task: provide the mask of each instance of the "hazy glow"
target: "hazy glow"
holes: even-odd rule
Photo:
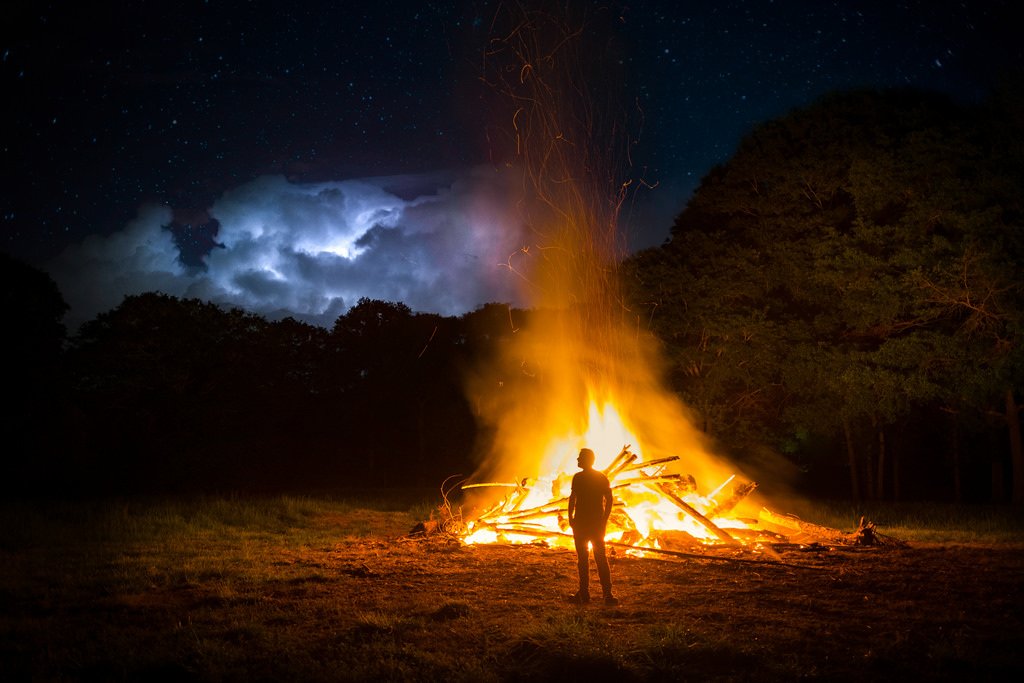
[[[514,97],[508,112],[517,156],[522,168],[522,222],[531,227],[531,248],[515,255],[508,264],[530,284],[531,317],[528,324],[511,323],[516,332],[498,352],[498,358],[469,378],[468,391],[491,440],[482,450],[486,460],[474,476],[469,496],[479,496],[479,510],[500,515],[478,526],[470,519],[468,543],[498,539],[489,523],[504,524],[510,517],[501,514],[529,510],[525,528],[505,529],[500,538],[513,542],[533,542],[541,535],[549,543],[571,546],[571,534],[556,513],[545,510],[542,518],[534,518],[536,506],[563,507],[581,446],[595,450],[597,468],[606,467],[626,445],[642,462],[678,457],[662,470],[652,471],[648,478],[663,474],[692,475],[705,492],[732,474],[731,468],[715,456],[678,398],[663,384],[662,350],[622,297],[617,269],[624,247],[618,219],[626,185],[612,182],[622,168],[614,126],[599,128],[615,116],[593,109],[602,98],[591,97],[586,85],[593,58],[579,39],[583,32],[569,34],[559,22],[544,23],[549,15],[509,9],[511,32],[492,42],[493,78]],[[694,527],[694,521],[682,518],[679,506],[629,482],[616,495],[640,529]],[[577,144],[582,141],[601,140],[603,144]],[[487,486],[489,482],[516,486]]]

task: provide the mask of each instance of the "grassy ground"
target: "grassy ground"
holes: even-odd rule
[[[910,541],[909,548],[789,550],[778,554],[716,553],[690,558],[637,558],[619,554],[611,562],[621,605],[574,607],[564,601],[576,583],[573,553],[539,547],[467,547],[444,535],[413,539],[407,534],[436,504],[418,494],[410,497],[230,499],[7,504],[0,509],[0,676],[4,681],[47,680],[359,681],[364,680],[747,680],[1014,680],[1024,675],[1024,553],[1021,518],[1006,509],[903,506],[862,510],[840,505],[818,505],[792,510],[807,520],[842,529],[854,528],[859,514],[867,514],[884,534]]]

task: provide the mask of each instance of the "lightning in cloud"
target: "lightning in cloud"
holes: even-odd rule
[[[287,316],[327,326],[362,297],[403,302],[414,310],[457,316],[492,300],[520,304],[519,283],[501,264],[510,252],[522,247],[522,233],[513,218],[510,175],[487,167],[464,171],[303,184],[294,184],[279,176],[264,176],[226,192],[207,212],[220,223],[216,240],[221,246],[204,255],[202,268],[186,267],[170,230],[171,209],[146,205],[129,225],[107,236],[95,235],[67,248],[47,266],[72,308],[67,321],[72,327],[118,305],[124,296],[152,291],[239,307],[274,319]]]

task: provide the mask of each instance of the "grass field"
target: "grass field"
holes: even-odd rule
[[[792,510],[808,521],[849,530],[863,513],[876,522],[880,532],[910,542],[910,547],[676,558],[612,557],[619,607],[573,607],[563,600],[576,587],[574,554],[535,546],[468,547],[445,535],[415,539],[407,534],[438,505],[429,492],[367,493],[352,496],[7,503],[0,507],[0,676],[4,681],[169,680],[235,681],[422,680],[796,680],[1012,680],[1024,675],[1024,554],[1021,516],[1008,508],[960,508],[930,505],[853,506],[816,504]]]

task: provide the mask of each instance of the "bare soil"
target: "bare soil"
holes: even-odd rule
[[[637,558],[616,551],[611,561],[618,606],[568,604],[576,579],[574,552],[537,546],[466,546],[446,535],[417,537],[378,533],[317,546],[294,546],[282,538],[198,540],[185,552],[145,546],[3,550],[0,589],[0,669],[3,680],[562,680],[827,681],[902,680],[927,681],[1024,680],[1024,546],[912,545],[905,547],[787,549],[775,555],[713,552],[705,556]],[[409,520],[396,513],[359,513],[387,517],[392,530]],[[326,517],[317,522],[328,528],[343,521]]]
[[[900,549],[825,549],[783,552],[776,558],[711,553],[706,558],[635,558],[619,553],[610,561],[619,605],[607,608],[598,600],[583,608],[566,602],[576,585],[574,552],[521,546],[467,546],[436,542],[371,544],[355,556],[339,554],[353,606],[372,610],[400,595],[410,612],[428,615],[443,622],[444,641],[451,647],[471,651],[493,634],[509,643],[502,673],[510,678],[566,678],[577,672],[616,673],[625,678],[661,678],[668,674],[688,680],[791,680],[793,675],[824,680],[874,680],[910,677],[916,680],[1012,680],[1024,670],[1024,552],[1019,548],[917,546]],[[525,634],[516,624],[568,619],[583,619],[607,651],[578,654],[572,641],[554,642]],[[595,598],[601,591],[592,575]]]

